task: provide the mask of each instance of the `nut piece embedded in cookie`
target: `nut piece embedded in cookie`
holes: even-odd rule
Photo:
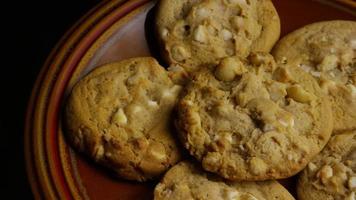
[[[176,45],[172,47],[172,56],[174,60],[178,61],[182,61],[186,59],[190,58],[190,54],[186,48],[180,45]]]
[[[280,82],[286,83],[292,80],[292,78],[289,73],[288,70],[288,69],[280,67],[279,68],[278,67],[274,73],[274,79]]]
[[[267,172],[268,168],[268,167],[265,162],[261,159],[256,157],[252,157],[249,162],[252,173],[253,173],[257,175],[265,174]]]
[[[324,57],[322,61],[317,67],[318,70],[322,72],[331,70],[337,67],[338,63],[338,59],[337,56],[333,55],[329,55],[329,56]]]
[[[122,108],[120,108],[113,117],[112,120],[112,122],[118,125],[122,125],[127,124],[127,118]]]
[[[220,63],[216,68],[215,71],[215,75],[217,78],[218,79],[222,81],[232,81],[235,77],[236,75],[240,75],[246,72],[247,71],[243,64],[239,59],[238,57],[230,57],[223,59]]]
[[[321,181],[325,184],[329,178],[331,178],[333,175],[333,169],[330,167],[332,166],[326,165],[322,167],[317,174],[317,177],[320,178]]]
[[[288,96],[294,100],[301,103],[309,103],[314,99],[315,99],[313,95],[310,93],[306,91],[299,85],[294,85],[288,88],[287,89]]]

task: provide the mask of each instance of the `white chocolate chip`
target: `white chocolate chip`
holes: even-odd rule
[[[218,135],[214,135],[213,140],[214,142],[219,140],[220,138],[221,137],[217,134]]]
[[[186,100],[186,104],[190,106],[194,105],[192,101],[188,100],[187,102]]]
[[[142,107],[138,106],[133,106],[132,109],[132,113],[135,114],[141,111],[142,111]]]
[[[321,76],[321,72],[314,71],[310,71],[310,74],[315,77],[320,77]]]
[[[203,159],[202,164],[205,169],[207,169],[217,166],[219,166],[219,162],[221,161],[221,155],[217,152],[209,152]]]
[[[120,108],[115,114],[112,120],[114,120],[112,121],[118,125],[122,125],[127,124],[127,120],[128,121],[126,116],[122,108]]]
[[[175,85],[171,88],[163,91],[162,96],[162,98],[172,98],[177,97],[179,93],[182,89],[182,87],[178,85]]]
[[[153,107],[158,107],[158,103],[156,101],[148,100],[147,103],[148,106]]]
[[[172,56],[174,60],[179,61],[184,61],[182,60],[186,59],[190,57],[190,53],[182,46],[180,45],[176,45],[172,47]]]
[[[294,125],[294,120],[292,119],[289,123],[288,121],[284,121],[284,119],[280,119],[279,122],[281,124],[286,127],[293,127]]]
[[[221,199],[232,200],[259,200],[256,197],[251,194],[246,192],[242,192],[230,189],[226,189],[223,196],[222,196],[223,198]]]
[[[314,96],[310,93],[305,90],[299,85],[295,85],[288,88],[287,87],[287,92],[288,96],[298,102],[303,103],[307,103],[311,102],[314,98]]]
[[[111,152],[105,152],[104,156],[105,154],[105,158],[106,157],[110,158],[114,156],[113,155]]]
[[[222,36],[225,41],[232,39],[233,37],[232,33],[228,30],[227,29],[223,29],[221,32]]]
[[[199,42],[202,43],[206,43],[208,40],[206,31],[204,26],[200,25],[195,29],[194,33],[194,37],[193,35],[194,40]]]
[[[112,139],[112,135],[110,134],[104,134],[103,137],[104,141],[108,142],[109,141]]]
[[[224,139],[230,143],[232,143],[232,136],[229,134],[225,134],[224,138],[226,138]]]
[[[310,172],[314,172],[317,168],[317,167],[313,162],[309,162],[311,163],[308,163],[308,169]]]
[[[258,200],[258,199],[250,194],[246,194],[248,195],[244,198],[247,200]],[[240,199],[243,200],[245,199]]]
[[[229,200],[236,200],[238,197],[239,193],[238,192],[234,190],[234,191],[229,190],[229,191],[226,192],[226,199]]]
[[[169,198],[173,193],[172,189],[168,188],[165,188],[162,193],[162,196],[166,198]]]
[[[333,169],[328,165],[326,165],[322,167],[319,171],[317,175],[317,177],[323,180],[325,180],[331,178],[333,175]]]
[[[180,72],[185,71],[184,68],[179,65],[171,65],[168,69],[168,71],[173,72]]]
[[[348,185],[349,189],[356,189],[356,177],[354,176],[352,177],[350,177],[348,181]]]
[[[135,74],[131,76],[127,79],[127,83],[131,85],[137,84],[142,78],[140,71],[136,72]]]
[[[311,66],[303,64],[301,64],[298,66],[306,72],[310,72],[312,68]]]
[[[317,65],[318,70],[323,71],[328,71],[333,69],[337,67],[338,63],[338,57],[334,55],[328,55],[330,56],[325,56],[322,61],[318,66]]]
[[[350,45],[353,50],[355,50],[356,48],[356,39],[351,39],[350,41]]]
[[[294,157],[290,154],[289,155],[288,153],[287,158],[290,162],[293,158]]]
[[[161,37],[164,39],[166,39],[169,33],[168,29],[164,28],[163,28],[161,32]]]
[[[198,9],[197,9],[196,13],[198,18],[202,19],[208,17],[209,15],[209,11],[205,8],[200,8]]]
[[[280,83],[276,81],[274,82],[269,86],[268,91],[269,89],[271,99],[276,102],[277,101],[281,99],[284,99],[287,94],[286,89],[286,85],[282,83]]]
[[[295,122],[294,121],[293,115],[288,112],[283,112],[279,114],[278,117],[277,117],[280,124],[286,127],[293,127]]]
[[[355,192],[351,192],[346,198],[345,200],[355,200],[356,198]]]
[[[150,151],[152,152],[150,152],[153,157],[158,160],[165,160],[166,159],[166,155],[165,152],[153,150]]]
[[[265,124],[264,123],[263,130],[265,132],[267,132],[275,130],[275,127],[271,124],[267,124],[269,123]]]
[[[240,150],[245,151],[245,149],[242,143],[241,145],[240,143],[239,148]]]
[[[251,172],[256,175],[262,174],[266,173],[266,172],[268,168],[267,164],[261,159],[256,157],[252,157],[249,161],[249,165],[251,169]]]

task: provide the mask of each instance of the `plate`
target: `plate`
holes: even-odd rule
[[[103,64],[132,57],[152,55],[156,56],[157,48],[152,41],[152,26],[153,8],[156,2],[148,0],[112,0],[103,2],[94,8],[69,30],[49,56],[36,81],[28,107],[26,119],[25,144],[25,152],[27,171],[33,192],[36,199],[101,199],[109,200],[114,199],[152,199],[152,192],[156,182],[151,182],[142,184],[121,180],[112,176],[105,170],[75,152],[67,143],[64,136],[61,122],[64,103],[74,84],[92,69]],[[352,4],[340,4],[335,1],[287,0],[273,0],[280,16],[282,25],[282,35],[310,23],[323,20],[342,19],[356,20],[356,11]],[[294,178],[282,182],[293,192]]]

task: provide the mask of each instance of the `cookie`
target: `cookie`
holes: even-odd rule
[[[219,200],[227,199],[228,200],[232,199],[243,200],[256,200],[269,199],[292,200],[294,199],[284,187],[274,180],[259,182],[225,182],[220,178],[216,176],[205,172],[195,164],[185,161],[178,164],[169,170],[161,181],[156,187],[154,193],[154,200],[163,200],[168,199],[173,200],[190,199]]]
[[[336,133],[354,129],[356,128],[356,21],[326,21],[308,25],[293,32],[283,38],[276,46],[273,51],[273,54],[276,58],[277,62],[284,63],[290,63],[294,62],[304,70],[310,73],[319,83],[325,93],[329,95],[332,106],[334,117],[334,132]]]
[[[172,133],[171,112],[176,103],[181,86],[173,84],[163,67],[159,65],[155,59],[147,57],[130,59],[110,64],[97,68],[76,84],[68,100],[66,108],[66,122],[69,141],[80,151],[85,153],[93,160],[111,169],[120,177],[130,180],[143,181],[157,177],[178,161],[181,156]]]
[[[180,66],[184,68],[188,73],[195,71],[203,66],[215,65],[222,58],[235,55],[246,56],[252,51],[264,51],[269,52],[279,37],[280,33],[280,21],[277,13],[271,1],[269,0],[168,0],[161,0],[157,6],[156,21],[155,28],[162,55],[165,61],[175,67]]]
[[[330,137],[332,128],[332,118],[330,104],[315,80],[308,74],[297,67],[290,66],[284,67],[277,66],[272,56],[267,53],[257,53],[249,56],[246,60],[233,57],[223,59],[213,72],[205,69],[195,74],[192,81],[182,93],[182,97],[178,103],[178,117],[176,123],[182,141],[191,154],[201,162],[204,169],[218,174],[227,179],[240,181],[245,180],[251,181],[286,178],[291,176],[302,170],[307,163],[324,147]]]
[[[332,137],[327,145],[319,155],[314,158],[302,172],[299,178],[297,189],[299,200],[355,200],[356,198],[356,131],[348,131]]]

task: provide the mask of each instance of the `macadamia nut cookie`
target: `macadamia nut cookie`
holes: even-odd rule
[[[68,137],[74,147],[84,153],[97,162],[113,170],[116,174],[124,179],[142,181],[153,178],[161,174],[180,159],[180,154],[172,134],[171,120],[171,112],[176,103],[181,87],[172,83],[165,70],[152,58],[136,58],[110,64],[97,68],[76,84],[68,100],[65,119],[68,131]]]
[[[334,132],[336,133],[354,129],[356,128],[356,21],[326,21],[308,25],[293,32],[283,38],[274,48],[273,53],[278,63],[294,63],[304,70],[312,75],[319,83],[324,92],[329,95],[332,106],[334,118]]]
[[[330,137],[332,128],[332,120],[330,104],[315,80],[310,75],[299,68],[294,66],[280,67],[276,65],[272,56],[267,53],[253,53],[246,60],[235,57],[230,57],[223,59],[213,72],[206,70],[196,73],[191,82],[184,91],[178,103],[178,117],[176,124],[182,141],[191,154],[199,160],[205,170],[216,173],[229,180],[247,180],[251,181],[284,178],[292,176],[304,168],[315,155],[320,152]]]
[[[203,171],[201,168],[194,164],[185,161],[178,164],[169,170],[159,184],[155,187],[154,198],[156,200],[165,200],[167,199],[174,200],[230,200],[293,200],[294,199],[285,188],[276,181],[250,182],[224,182],[221,178]]]
[[[355,200],[356,198],[356,131],[348,131],[332,137],[327,145],[319,155],[314,158],[302,172],[299,178],[297,190],[300,200]]]
[[[269,0],[160,0],[157,8],[156,25],[156,34],[161,47],[162,54],[167,63],[176,66],[181,66],[189,73],[197,70],[202,66],[208,66],[217,64],[220,59],[229,56],[238,55],[243,57],[248,55],[252,51],[264,51],[269,52],[279,37],[280,33],[280,21],[277,13],[271,1]]]

